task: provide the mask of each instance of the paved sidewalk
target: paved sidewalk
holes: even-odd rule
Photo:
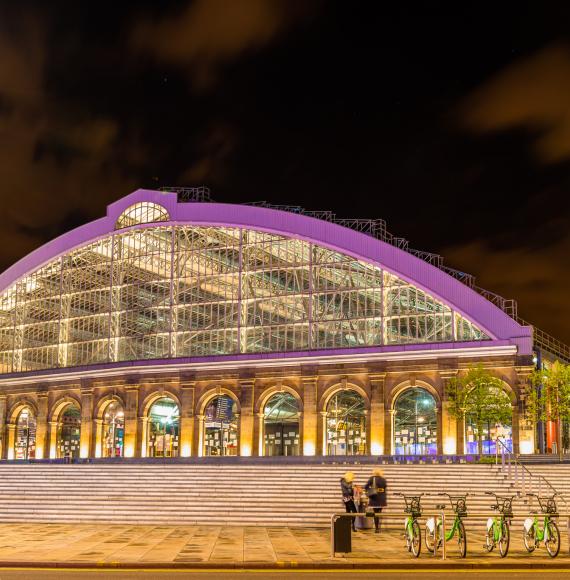
[[[418,560],[407,554],[400,532],[390,531],[377,535],[371,531],[359,532],[353,535],[353,552],[344,557],[330,558],[330,542],[328,529],[314,528],[188,526],[147,526],[90,524],[74,525],[46,524],[2,524],[0,528],[0,567],[18,566],[39,567],[202,568],[277,568],[284,567],[317,568],[357,567],[368,568],[444,568],[503,567],[508,568],[561,567],[570,568],[570,558],[565,534],[559,557],[551,560],[543,547],[532,554],[525,553],[519,534],[514,530],[509,556],[502,560],[496,552],[488,554],[483,551],[483,535],[473,533],[469,536],[468,557],[464,560],[459,558],[456,544],[450,543],[447,560],[443,561],[424,550]]]

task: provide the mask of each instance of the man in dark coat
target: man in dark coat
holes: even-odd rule
[[[373,475],[369,479],[365,486],[365,490],[367,493],[369,500],[369,507],[373,509],[375,516],[374,519],[375,529],[375,533],[380,533],[380,518],[375,515],[383,511],[383,507],[387,506],[387,483],[384,477],[381,469],[377,468],[373,470]]]
[[[341,487],[342,497],[345,507],[347,513],[357,513],[357,509],[354,500],[354,490],[353,486],[354,474],[348,471],[340,481]],[[351,518],[352,522],[352,530],[356,532],[355,522],[355,518]]]

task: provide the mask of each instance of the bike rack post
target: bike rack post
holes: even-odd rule
[[[505,455],[504,450],[501,446],[501,469],[504,474],[505,466]]]
[[[509,481],[511,478],[511,455],[509,452],[508,459],[508,475]]]
[[[445,519],[445,514],[444,510],[442,510],[441,514],[441,518],[442,540],[442,560],[446,560],[446,540]],[[436,539],[436,543],[437,545],[437,541]]]
[[[525,470],[526,469],[522,468],[522,474],[521,472],[522,480],[522,486],[521,484],[523,496],[526,494],[525,487]]]
[[[518,486],[518,476],[519,468],[518,461],[515,461],[515,469],[514,467],[515,473],[514,479],[515,481],[515,487]]]

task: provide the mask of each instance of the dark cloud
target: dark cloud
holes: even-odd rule
[[[445,249],[444,253],[447,263],[477,274],[477,283],[507,298],[516,298],[519,308],[519,316],[547,331],[560,339],[570,343],[570,330],[567,323],[570,318],[570,303],[568,299],[568,289],[570,285],[570,270],[567,266],[570,253],[570,232],[566,230],[565,235],[552,244],[545,247],[530,248],[523,243],[511,248],[497,248],[487,240],[476,240],[466,244]],[[558,224],[554,223],[552,228],[557,229]]]
[[[531,56],[511,65],[499,73],[469,97],[464,104],[462,111],[462,122],[470,130],[477,133],[484,133],[522,128],[536,135],[535,152],[538,158],[545,163],[557,162],[570,159],[570,46],[562,43],[548,47]]]
[[[191,77],[195,88],[209,87],[218,76],[220,66],[236,59],[245,53],[261,48],[287,29],[293,23],[311,11],[315,4],[314,0],[301,2],[294,0],[196,0],[187,4],[186,8],[179,13],[158,20],[150,17],[140,20],[134,28],[131,39],[133,48],[152,55],[156,60],[177,65],[186,70]]]

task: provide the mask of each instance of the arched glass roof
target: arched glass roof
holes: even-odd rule
[[[115,229],[121,229],[141,224],[160,222],[167,222],[170,218],[169,213],[165,208],[158,204],[150,202],[140,202],[132,205],[122,212],[116,223]]]
[[[113,233],[64,254],[18,280],[0,295],[0,371],[5,373],[133,360],[354,348],[375,346],[488,340],[488,336],[449,305],[382,268],[315,243],[243,227],[205,227],[186,225],[145,226]]]

